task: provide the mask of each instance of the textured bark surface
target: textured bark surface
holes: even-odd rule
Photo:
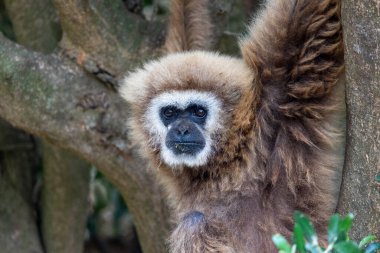
[[[42,228],[45,250],[48,253],[82,253],[84,244],[85,234],[85,227],[90,209],[89,204],[89,189],[90,173],[89,164],[67,152],[54,146],[49,145],[45,143],[43,148],[44,160],[42,203]]]
[[[14,129],[7,123],[0,119],[0,220],[0,243],[1,247],[0,251],[3,253],[13,253],[17,252],[24,253],[43,253],[38,231],[33,199],[34,171],[36,161],[35,157],[34,146],[29,135],[19,130]]]
[[[353,212],[356,216],[353,228],[353,237],[358,239],[370,233],[380,237],[380,185],[375,179],[376,175],[380,173],[380,2],[375,0],[344,0],[342,8],[346,50],[346,69],[347,81],[346,94],[348,113],[348,129],[347,144],[345,168],[338,212],[343,213]]]
[[[30,49],[48,53],[55,49],[61,36],[61,31],[56,14],[51,1],[49,0],[36,0],[32,1],[26,0],[4,0],[7,12],[11,19],[14,33],[16,37],[16,41]]]
[[[89,165],[66,151],[57,147],[50,146],[46,144],[42,155],[44,159],[43,170],[43,184],[42,191],[43,201],[41,205],[42,224],[41,233],[43,238],[45,251],[55,253],[79,253],[83,252],[83,248],[85,231],[85,226],[89,209],[88,199],[89,179]],[[25,46],[30,49],[45,53],[50,53],[57,47],[61,34],[61,29],[52,2],[48,0],[24,1],[26,0],[6,0],[5,2],[8,13],[14,28],[14,33],[18,43]]]
[[[97,72],[101,69],[104,73],[114,77],[122,74],[134,65],[136,61],[140,61],[146,59],[146,57],[153,57],[159,55],[157,49],[162,45],[165,33],[163,24],[157,23],[153,25],[149,22],[134,14],[129,12],[122,1],[107,0],[97,1],[53,0],[55,6],[59,16],[64,32],[64,38],[61,43],[62,48],[66,49],[66,53],[77,59],[77,63],[84,66],[91,72]],[[116,86],[115,81],[108,77],[104,78]]]

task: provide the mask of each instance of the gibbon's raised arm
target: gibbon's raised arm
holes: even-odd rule
[[[169,26],[168,32],[166,37],[165,48],[168,53],[181,52],[191,50],[209,49],[212,41],[212,26],[207,6],[207,0],[172,0],[171,3]]]
[[[321,189],[316,189],[316,185],[330,175],[328,171],[334,163],[334,158],[327,153],[333,144],[337,133],[328,122],[328,114],[337,109],[337,104],[330,99],[331,90],[336,84],[343,69],[343,54],[342,33],[340,21],[340,0],[271,0],[267,2],[266,7],[251,25],[249,33],[241,42],[241,50],[245,61],[253,71],[255,76],[255,89],[259,91],[260,96],[256,114],[257,134],[257,142],[255,146],[258,167],[263,168],[267,173],[267,184],[274,187],[279,177],[285,176],[289,187],[297,199],[305,199],[296,208],[301,209],[313,206],[323,206],[323,202],[329,203],[334,202],[327,198],[320,197],[332,191],[322,183]],[[308,193],[317,191],[316,197],[305,197]]]

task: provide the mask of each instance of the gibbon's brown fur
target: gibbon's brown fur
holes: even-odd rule
[[[142,144],[142,153],[149,158],[168,194],[168,198],[173,208],[177,225],[170,238],[170,250],[175,253],[226,252],[248,253],[257,252],[276,252],[270,237],[277,232],[290,237],[293,226],[293,212],[298,209],[311,217],[319,233],[325,233],[324,228],[328,217],[334,209],[334,195],[339,187],[335,184],[337,158],[332,151],[340,134],[330,122],[332,115],[339,110],[333,91],[343,68],[343,50],[339,0],[268,0],[266,6],[251,25],[249,33],[241,42],[242,60],[199,51],[173,54],[148,64],[125,79],[121,92],[122,96],[131,103],[133,116],[131,123],[134,140]],[[170,90],[192,90],[213,92],[222,102],[223,114],[220,119],[223,128],[213,135],[214,151],[207,164],[193,169],[185,166],[173,169],[161,161],[159,145],[145,127],[149,120],[144,114],[153,98]],[[206,0],[172,0],[172,15],[166,48],[170,52],[207,48],[211,25],[206,17]]]
[[[188,50],[207,49],[211,46],[212,30],[212,26],[209,14],[208,15],[207,1],[195,1],[187,0],[185,1],[172,1],[171,6],[170,24],[168,33],[166,37],[165,47],[167,52],[170,53],[179,52]]]

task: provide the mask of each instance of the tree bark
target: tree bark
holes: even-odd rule
[[[158,48],[162,45],[164,37],[164,27],[162,23],[154,22],[149,22],[134,14],[129,12],[122,1],[107,0],[99,1],[54,0],[53,1],[59,16],[64,32],[64,37],[61,43],[61,47],[65,49],[66,53],[76,59],[78,64],[84,66],[89,72],[93,73],[102,72],[100,78],[104,81],[116,85],[116,81],[112,78],[121,74],[136,64],[136,61],[141,61],[146,60],[146,57],[153,57],[159,54]]]
[[[343,214],[351,212],[356,215],[352,233],[354,238],[359,239],[370,233],[380,237],[380,185],[375,179],[376,175],[380,173],[380,50],[380,2],[376,0],[344,0],[342,5],[345,46],[346,52],[345,56],[347,81],[346,98],[348,109],[348,132],[345,167],[338,211]]]
[[[34,198],[33,193],[34,191],[36,160],[33,143],[30,136],[19,130],[14,129],[7,123],[0,119],[0,218],[0,237],[1,253],[8,253],[20,252],[25,253],[43,253],[38,232]]]
[[[44,248],[46,252],[63,253],[67,252],[74,253],[79,253],[83,252],[85,228],[89,207],[88,202],[89,176],[89,169],[90,165],[86,163],[62,149],[45,144],[43,151],[43,184],[42,191],[43,201],[41,205],[42,235],[43,236]],[[25,0],[5,0],[6,7],[14,28],[14,33],[16,37],[16,41],[26,47],[35,51],[46,53],[51,53],[57,46],[61,35],[61,31],[57,16],[52,3],[50,0],[36,0],[32,2]]]
[[[43,146],[44,161],[42,203],[41,209],[42,215],[42,231],[45,249],[46,253],[82,253],[84,248],[85,230],[86,221],[90,210],[89,205],[89,183],[90,177],[89,168],[89,164],[67,152],[57,147],[45,143]]]
[[[57,44],[61,37],[61,30],[56,13],[50,0],[36,0],[32,1],[26,0],[4,0],[4,1],[8,14],[11,19],[14,33],[16,37],[16,41],[30,49],[46,53],[50,53],[56,48]]]

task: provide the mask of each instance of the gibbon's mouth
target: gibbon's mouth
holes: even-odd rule
[[[173,142],[169,144],[169,146],[175,154],[187,154],[194,155],[201,151],[204,147],[205,146],[204,143],[196,142]]]

